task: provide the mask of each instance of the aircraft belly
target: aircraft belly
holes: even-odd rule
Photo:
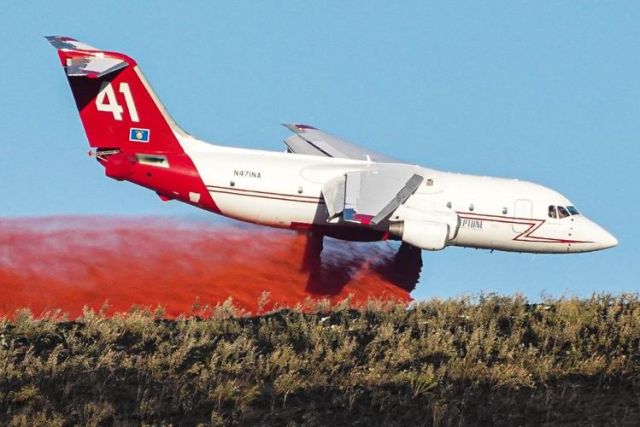
[[[288,158],[276,158],[257,155],[252,156],[223,153],[216,153],[204,156],[192,156],[201,176],[222,214],[240,220],[267,225],[282,227],[288,227],[293,223],[311,224],[316,223],[325,223],[328,216],[321,194],[321,185],[310,182],[300,176],[300,165]]]
[[[260,195],[253,195],[231,194],[223,192],[211,191],[212,196],[225,216],[240,220],[261,224],[280,227],[290,227],[292,223],[311,224],[319,222],[319,212],[326,211],[323,205],[312,202],[292,200],[284,200],[280,198],[265,197]]]

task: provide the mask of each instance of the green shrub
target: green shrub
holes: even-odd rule
[[[111,317],[86,309],[78,321],[66,321],[60,312],[36,319],[26,310],[0,322],[0,425],[202,424],[207,425],[251,424],[306,425],[347,424],[375,425],[526,424],[548,423],[631,424],[639,418],[640,370],[640,301],[637,295],[600,295],[586,299],[564,298],[531,305],[523,296],[508,297],[491,295],[416,303],[408,307],[381,301],[370,301],[355,310],[348,301],[331,308],[326,301],[314,307],[308,300],[299,309],[271,311],[254,318],[228,302],[218,307],[194,307],[195,315],[210,314],[206,319],[184,317],[174,320],[161,319],[162,311],[138,309]],[[263,309],[269,300],[267,294],[260,299]]]

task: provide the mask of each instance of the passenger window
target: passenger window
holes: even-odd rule
[[[570,216],[569,212],[563,207],[562,206],[558,206],[558,214],[559,218],[564,218]]]
[[[554,205],[550,205],[548,209],[548,216],[551,218],[557,218],[557,215],[556,208]]]

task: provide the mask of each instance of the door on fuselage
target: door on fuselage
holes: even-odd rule
[[[514,217],[521,220],[532,219],[532,209],[533,211],[532,201],[527,199],[517,199],[514,204]],[[519,233],[520,233],[526,230],[531,226],[530,223],[513,223],[513,231]]]

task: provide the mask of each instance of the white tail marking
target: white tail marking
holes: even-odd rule
[[[103,112],[108,112],[113,114],[114,120],[120,121],[124,118],[122,116],[124,109],[117,101],[116,95],[110,82],[103,82],[95,101],[97,110]],[[119,86],[119,91],[124,97],[125,102],[130,118],[132,122],[139,122],[139,118],[131,92],[128,83],[122,82]]]

